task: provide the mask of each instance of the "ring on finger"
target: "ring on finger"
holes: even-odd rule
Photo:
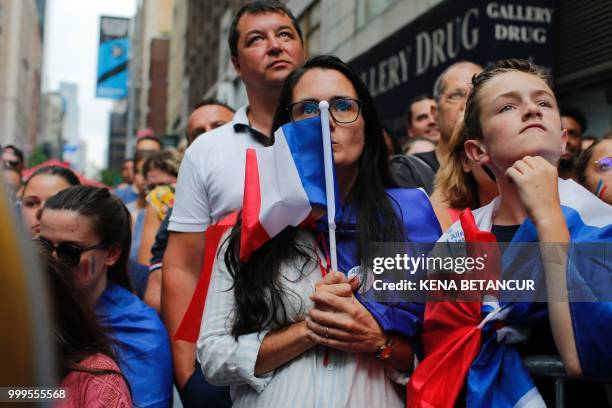
[[[329,338],[329,327],[326,327],[325,336],[327,338]]]

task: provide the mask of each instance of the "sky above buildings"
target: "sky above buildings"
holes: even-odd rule
[[[108,152],[109,114],[112,102],[108,99],[96,99],[95,93],[100,16],[105,15],[123,17],[133,17],[136,10],[136,0],[48,0],[46,12],[43,77],[43,92],[57,90],[61,81],[72,82],[78,84],[79,120],[79,131],[81,139],[87,142],[87,161],[98,169],[105,168]]]

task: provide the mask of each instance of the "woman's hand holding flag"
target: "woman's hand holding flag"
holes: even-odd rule
[[[387,336],[370,313],[353,294],[359,283],[358,279],[348,279],[342,272],[329,272],[317,285],[311,299],[316,306],[308,313],[307,324],[310,330],[309,337],[318,344],[337,349],[350,352],[363,352],[376,353],[387,341]]]

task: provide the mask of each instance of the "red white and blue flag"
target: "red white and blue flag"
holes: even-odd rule
[[[298,226],[311,220],[310,215],[314,204],[326,208],[327,199],[321,119],[318,117],[285,124],[274,133],[275,142],[272,146],[258,150],[248,149],[246,154],[245,181],[242,216],[240,256],[242,261],[246,261],[252,253],[288,226]],[[183,340],[195,343],[199,334],[199,330],[216,255],[224,234],[237,223],[238,212],[234,212],[215,224],[208,227],[206,233],[203,265],[196,289],[181,323],[173,336],[174,340]],[[334,175],[333,179],[335,208],[339,208],[338,201],[337,186]]]
[[[327,204],[325,184],[324,151],[322,140],[321,119],[317,117],[285,124],[274,133],[274,145],[259,150],[247,149],[241,233],[240,256],[241,261],[247,261],[250,255],[265,243],[288,226],[298,226],[308,219],[315,205],[325,208]],[[336,208],[338,208],[338,194],[335,194]],[[334,188],[337,193],[337,186],[334,174]]]
[[[545,407],[544,402],[513,344],[526,338],[519,327],[527,322],[534,324],[548,324],[546,303],[529,302],[509,303],[497,302],[492,298],[482,302],[433,302],[426,304],[423,340],[425,357],[413,374],[408,385],[407,406],[412,407],[454,407],[462,389],[465,389],[465,406],[470,407]],[[579,359],[584,376],[612,377],[612,352],[607,341],[612,335],[612,304],[610,297],[612,274],[609,264],[573,251],[570,246],[568,258],[567,276],[571,316]],[[612,206],[604,203],[575,182],[559,180],[559,189],[562,208],[570,234],[572,243],[612,243]],[[440,242],[494,242],[495,237],[490,233],[493,215],[499,204],[499,197],[491,203],[475,211],[462,214],[460,221],[452,226],[441,238]],[[532,222],[528,220],[517,230],[512,242],[538,242],[537,232]],[[599,293],[604,301],[572,301],[574,293]],[[523,267],[535,276],[544,274],[538,260],[522,262]],[[522,257],[510,248],[504,254],[504,259]],[[608,282],[606,289],[601,287],[601,281]]]

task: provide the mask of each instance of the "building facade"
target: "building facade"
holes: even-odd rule
[[[147,110],[146,127],[152,129],[154,135],[160,136],[166,134],[166,118],[167,102],[168,80],[169,48],[169,39],[165,38],[153,38],[150,43],[149,86],[147,98]]]
[[[371,0],[336,1],[329,0],[289,0],[288,5],[298,17],[305,33],[305,45],[311,56],[319,53],[334,54],[353,65],[370,88],[385,123],[398,137],[404,131],[409,100],[417,93],[431,93],[436,76],[452,63],[462,59],[469,59],[484,64],[492,60],[510,57],[529,58],[552,69],[555,79],[557,95],[562,105],[583,110],[589,121],[587,132],[600,137],[612,124],[612,2],[604,0],[577,2],[569,0],[517,0],[495,1],[482,0],[458,2],[450,0]]]
[[[594,0],[587,2],[575,2],[568,0],[560,0],[557,15],[557,30],[558,42],[555,50],[556,64],[556,90],[561,106],[582,110],[589,122],[585,133],[599,137],[612,129],[612,2],[605,0]]]
[[[58,92],[47,92],[42,95],[40,122],[41,122],[39,144],[41,144],[44,152],[48,157],[61,158],[63,142],[63,125],[65,110],[65,104],[62,95]]]
[[[130,97],[128,128],[129,135],[135,135],[138,130],[151,128],[149,120],[152,119],[150,101],[150,95],[151,87],[158,87],[159,77],[156,77],[154,82],[151,76],[152,45],[154,40],[169,40],[172,27],[172,0],[139,0],[136,14],[133,21],[130,39],[131,40],[130,77],[129,87]],[[157,114],[161,112],[165,123],[166,110],[166,98],[157,102],[155,107]],[[154,71],[156,75],[160,72],[159,46],[156,46],[155,65]],[[155,136],[162,136],[166,131],[164,122],[162,129],[158,123],[154,124],[161,133]],[[166,60],[162,63],[167,66],[162,69],[167,72],[168,52],[164,50]],[[165,79],[162,86],[167,87]],[[161,45],[162,50],[168,45]],[[158,94],[159,90],[152,91]]]
[[[212,2],[201,0],[190,0],[186,50],[186,73],[189,83],[189,100],[188,105],[190,110],[204,97],[215,97],[234,107],[242,105],[246,100],[244,89],[231,64],[227,40],[232,17],[239,8],[248,1],[244,0],[223,0]]]
[[[109,142],[107,166],[110,169],[120,171],[125,157],[126,147],[127,114],[125,101],[114,101],[113,108],[109,115]]]
[[[186,66],[185,61],[188,9],[189,3],[187,0],[175,0],[173,7],[173,19],[172,30],[170,36],[168,74],[167,98],[166,113],[166,134],[181,134],[186,127],[186,123],[188,114],[188,83],[185,73]]]
[[[28,153],[32,150],[37,141],[40,98],[42,52],[41,24],[37,6],[34,0],[0,0],[0,144],[13,144],[23,149]]]
[[[82,172],[85,170],[86,158],[86,143],[81,139],[79,131],[79,120],[80,112],[78,98],[78,84],[70,82],[60,81],[58,90],[63,99],[63,105],[62,142],[62,159],[70,163],[75,170]]]
[[[612,3],[608,0],[594,0],[587,2],[573,2],[569,0],[467,0],[461,2],[446,0],[286,0],[287,5],[298,18],[304,34],[305,47],[308,55],[333,54],[350,63],[366,83],[374,96],[385,125],[398,137],[405,133],[409,100],[417,94],[432,94],[434,81],[446,67],[459,60],[469,60],[483,64],[499,59],[511,57],[528,58],[551,69],[554,75],[557,94],[562,105],[583,110],[590,122],[587,132],[599,136],[612,126],[612,30]],[[231,64],[227,41],[232,15],[245,1],[223,0],[213,2],[202,0],[188,0],[181,10],[186,13],[183,79],[179,79],[176,69],[171,73],[174,92],[187,94],[187,111],[179,115],[175,106],[171,125],[184,124],[189,110],[203,97],[216,97],[235,107],[247,101],[244,89]],[[173,126],[172,131],[179,131],[180,126]]]

